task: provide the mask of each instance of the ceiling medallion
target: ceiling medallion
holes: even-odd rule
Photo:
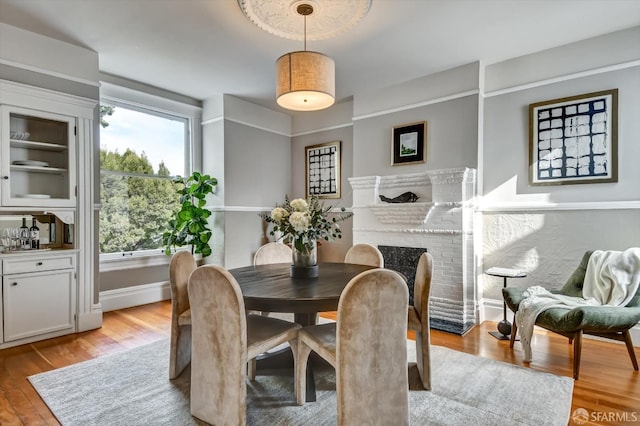
[[[261,29],[271,34],[284,38],[294,40],[303,40],[305,36],[302,27],[298,8],[302,5],[309,5],[312,9],[306,28],[306,40],[321,40],[334,37],[341,33],[350,29],[368,13],[372,0],[284,0],[280,1],[268,0],[238,0],[238,4],[246,16]]]

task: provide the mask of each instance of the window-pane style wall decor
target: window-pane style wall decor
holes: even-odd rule
[[[530,123],[530,184],[535,185],[550,185],[607,182],[617,182],[617,89],[611,90],[542,102],[529,105]]]
[[[335,141],[306,147],[306,190],[307,196],[315,195],[321,198],[341,198],[341,189],[340,185],[341,175],[340,169],[341,165],[341,141]]]

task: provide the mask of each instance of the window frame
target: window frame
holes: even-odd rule
[[[187,177],[201,162],[202,133],[201,129],[202,113],[201,107],[154,94],[144,92],[105,82],[101,82],[100,95],[100,105],[111,105],[170,119],[178,118],[185,121],[185,144],[184,172]],[[151,249],[131,252],[99,253],[100,271],[117,270],[168,264],[171,257],[165,255],[163,249]],[[111,173],[129,177],[144,178],[158,178],[162,177],[124,172],[106,171]],[[98,174],[97,172],[98,186],[103,172],[97,159]],[[174,249],[173,251],[191,250],[187,247]],[[101,149],[98,143],[97,152]],[[101,209],[101,203],[97,205]]]

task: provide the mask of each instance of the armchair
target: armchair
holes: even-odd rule
[[[569,343],[573,343],[574,347],[573,362],[573,376],[577,381],[579,373],[583,334],[592,335],[625,342],[634,370],[638,370],[638,364],[629,330],[640,321],[640,289],[627,305],[622,307],[606,306],[584,306],[571,309],[553,308],[544,311],[536,318],[535,325],[569,338]],[[576,297],[582,297],[582,291],[588,262],[592,252],[588,250],[584,255],[579,265],[562,288],[551,292],[559,294]],[[515,313],[523,299],[524,288],[507,287],[502,290],[505,303]],[[515,318],[511,335],[510,348],[513,348],[517,328]]]

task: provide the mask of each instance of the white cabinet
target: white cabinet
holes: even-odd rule
[[[2,308],[3,330],[0,330],[0,345],[13,342],[20,343],[76,332],[76,289],[75,254],[59,255],[55,254],[37,255],[9,255],[2,260]]]
[[[1,201],[3,206],[38,207],[76,207],[76,141],[77,126],[75,117],[8,105],[1,105],[0,110],[1,121],[0,176]]]
[[[99,327],[102,321],[102,311],[96,292],[94,262],[94,242],[97,237],[98,199],[96,191],[97,165],[98,152],[95,121],[99,119],[98,98],[90,98],[0,79],[0,213],[10,215],[55,215],[74,232],[74,244],[60,244],[65,250],[54,249],[47,253],[0,253],[0,263],[3,269],[0,299],[0,349],[70,333]],[[55,230],[62,237],[66,228]]]

